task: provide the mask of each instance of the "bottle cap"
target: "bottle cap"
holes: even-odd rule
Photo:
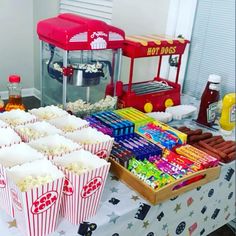
[[[221,81],[221,77],[218,75],[214,74],[210,74],[208,78],[208,81],[211,82],[216,83],[220,83]]]
[[[10,75],[9,78],[9,82],[12,83],[20,83],[20,76],[18,75]]]

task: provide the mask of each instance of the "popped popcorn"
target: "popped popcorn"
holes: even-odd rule
[[[47,175],[43,176],[38,176],[34,177],[32,176],[28,176],[16,183],[19,188],[21,192],[25,192],[35,187],[37,187],[46,184],[50,182],[52,182],[53,179],[51,175]]]

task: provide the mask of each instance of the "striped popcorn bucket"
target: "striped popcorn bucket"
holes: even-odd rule
[[[10,196],[9,185],[7,179],[6,170],[1,164],[0,166],[0,204],[1,202],[0,207],[1,208],[9,215],[14,218],[14,211],[12,203],[12,200]]]
[[[108,160],[113,144],[114,140],[113,138],[109,139],[109,140],[97,143],[85,144],[81,144],[84,149],[91,152],[92,153],[103,159]]]
[[[21,192],[15,184],[9,179],[10,193],[12,200],[15,213],[15,217],[17,222],[17,225],[23,235],[28,236],[44,236],[49,234],[55,231],[59,214],[62,193],[64,181],[64,178],[59,178],[54,181],[39,187],[34,188],[26,192]]]
[[[69,221],[73,224],[77,225],[86,220],[90,217],[96,214],[97,210],[101,197],[109,170],[111,164],[107,162],[104,166],[95,169],[80,175],[77,175],[72,172],[64,170],[65,177],[66,175],[63,191],[60,214]]]

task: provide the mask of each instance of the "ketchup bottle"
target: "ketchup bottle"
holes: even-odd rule
[[[5,111],[9,111],[15,109],[19,109],[24,110],[26,109],[23,103],[22,102],[21,90],[20,81],[20,76],[16,75],[12,75],[10,76],[9,77],[9,85],[8,83],[9,97],[7,105],[6,103]]]
[[[218,75],[213,74],[209,75],[208,81],[204,91],[201,97],[201,99],[199,111],[197,121],[200,125],[201,124],[211,127],[214,123],[216,119],[216,115],[217,111],[218,103],[220,96],[220,87],[221,77]]]

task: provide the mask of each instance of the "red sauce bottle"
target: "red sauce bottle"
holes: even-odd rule
[[[211,74],[213,75],[209,75],[208,81],[204,91],[201,97],[201,99],[199,111],[197,121],[198,123],[211,127],[214,123],[216,119],[217,108],[219,99],[220,97],[220,87],[221,77],[217,75]]]

